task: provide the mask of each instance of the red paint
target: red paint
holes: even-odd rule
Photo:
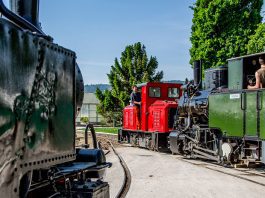
[[[137,111],[135,106],[126,106],[123,111],[123,128],[126,129],[135,130],[137,129],[136,120],[136,111]]]
[[[172,130],[173,128],[173,118],[176,113],[177,105],[177,103],[173,101],[163,101],[159,100],[155,102],[149,107],[148,126],[148,131],[153,132],[168,132]],[[170,111],[176,112],[174,114],[170,114]],[[170,127],[169,125],[169,119],[171,119]],[[174,111],[170,109],[175,109],[175,111]]]
[[[180,87],[183,84],[154,82],[149,82],[141,87],[141,95],[142,99],[141,104],[141,131],[156,132],[154,131],[163,132],[168,132],[172,129],[168,125],[168,119],[172,119],[169,114],[170,108],[177,108],[177,103],[176,101],[182,94]],[[123,129],[136,130],[136,111],[135,107],[131,106],[126,106],[123,111]],[[179,96],[174,98],[172,97],[168,97],[168,91],[173,88],[178,88],[179,92]],[[149,91],[154,89],[152,88],[156,88],[156,90],[160,90],[160,97],[152,97],[149,95]],[[158,93],[158,91],[154,92],[151,91],[151,93]]]

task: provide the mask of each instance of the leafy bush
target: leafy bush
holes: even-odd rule
[[[87,124],[89,122],[89,118],[87,117],[82,117],[81,116],[80,121]]]
[[[263,24],[260,24],[256,31],[254,35],[250,36],[250,40],[247,46],[249,55],[251,53],[257,53],[265,51],[265,23],[261,23]]]

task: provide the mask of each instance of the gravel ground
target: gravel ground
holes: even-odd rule
[[[109,145],[108,141],[111,141],[112,143],[115,147],[119,147],[119,145],[117,141],[117,135],[101,133],[96,133],[98,143],[99,141],[103,150],[109,150]],[[83,136],[86,134],[82,131],[77,131],[76,136],[76,144],[77,146],[81,146],[84,145],[85,141],[85,137]],[[92,141],[92,137],[89,131],[88,136],[88,143],[90,146],[91,148],[93,145]]]
[[[132,178],[132,182],[131,187],[126,197],[131,198],[139,197],[144,198],[152,197],[153,198],[181,197],[186,198],[221,198],[225,197],[234,198],[255,197],[260,198],[264,196],[265,187],[251,182],[222,173],[219,171],[223,171],[229,174],[238,174],[242,177],[265,185],[265,177],[261,177],[240,173],[234,169],[228,169],[210,164],[197,160],[188,160],[194,164],[192,164],[185,161],[182,157],[150,151],[133,147],[125,147],[118,144],[116,135],[112,135],[97,133],[97,139],[101,144],[103,150],[111,150],[106,157],[108,162],[112,162],[113,166],[107,170],[105,180],[109,182],[111,197],[115,197],[118,192],[119,191],[123,181],[123,171],[117,157],[110,148],[108,141],[111,140],[111,141],[126,162],[131,172]],[[76,135],[76,144],[80,145],[84,144],[84,132],[78,131]],[[89,132],[88,142],[92,146],[92,139]],[[206,169],[209,167],[214,170]]]
[[[126,162],[131,172],[132,178],[132,182],[131,187],[126,197],[131,198],[139,197],[144,198],[150,198],[148,197],[157,198],[177,197],[188,198],[222,198],[226,197],[233,198],[246,198],[244,197],[259,198],[264,197],[265,187],[254,183],[206,168],[199,164],[196,165],[186,162],[175,156],[167,154],[163,154],[142,149],[130,147],[121,147],[116,149]],[[108,173],[114,177],[116,176],[119,170]],[[227,169],[228,172],[238,174],[238,171],[231,169]],[[219,170],[223,171],[226,168],[220,167],[214,167]],[[260,178],[258,182],[265,182],[265,178]],[[112,159],[107,157],[107,160]]]

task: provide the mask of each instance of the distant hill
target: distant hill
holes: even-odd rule
[[[111,88],[112,87],[108,84],[93,84],[89,85],[85,85],[85,93],[95,93],[97,88],[98,88],[102,91],[106,90],[110,90]]]

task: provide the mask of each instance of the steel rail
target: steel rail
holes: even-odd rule
[[[108,142],[110,145],[114,153],[118,158],[122,167],[123,167],[124,174],[124,178],[123,183],[117,195],[116,194],[116,198],[125,198],[130,188],[132,177],[131,179],[131,174],[129,169],[126,163],[118,152],[117,152],[115,148],[111,142],[112,141],[108,141]]]
[[[237,175],[230,173],[210,167],[208,166],[212,166],[214,165],[210,163],[206,163],[200,164],[189,161],[182,158],[177,158],[177,159],[190,164],[197,166],[203,167],[203,168],[211,170],[217,172],[227,175],[240,179],[253,183],[258,184],[256,185],[260,185],[264,187],[265,187],[265,183],[258,182],[244,177],[244,176]],[[250,174],[255,175],[261,177],[265,177],[265,176],[253,173]],[[232,169],[239,172],[245,172],[237,169],[236,169]],[[216,164],[215,165],[219,167],[223,167],[223,166]]]
[[[260,172],[259,174],[254,172],[248,172],[252,170],[240,170],[233,168],[232,170],[242,173],[245,173],[245,177],[240,175],[233,174],[225,171],[219,170],[218,170],[212,167],[225,167],[219,164],[213,163],[208,163],[206,162],[202,163],[198,163],[192,162],[183,158],[183,156],[179,155],[181,157],[177,159],[182,161],[193,165],[202,167],[213,171],[217,172],[234,177],[240,179],[256,184],[261,186],[265,187],[265,183],[260,182],[247,178],[246,177],[250,175],[253,176],[253,175],[259,177],[265,178],[265,175],[262,175]],[[121,144],[121,146],[127,147],[126,146]],[[138,147],[136,148],[140,148],[140,149],[142,148]],[[166,154],[168,153],[164,153],[162,154]],[[198,162],[202,162],[201,160]]]

